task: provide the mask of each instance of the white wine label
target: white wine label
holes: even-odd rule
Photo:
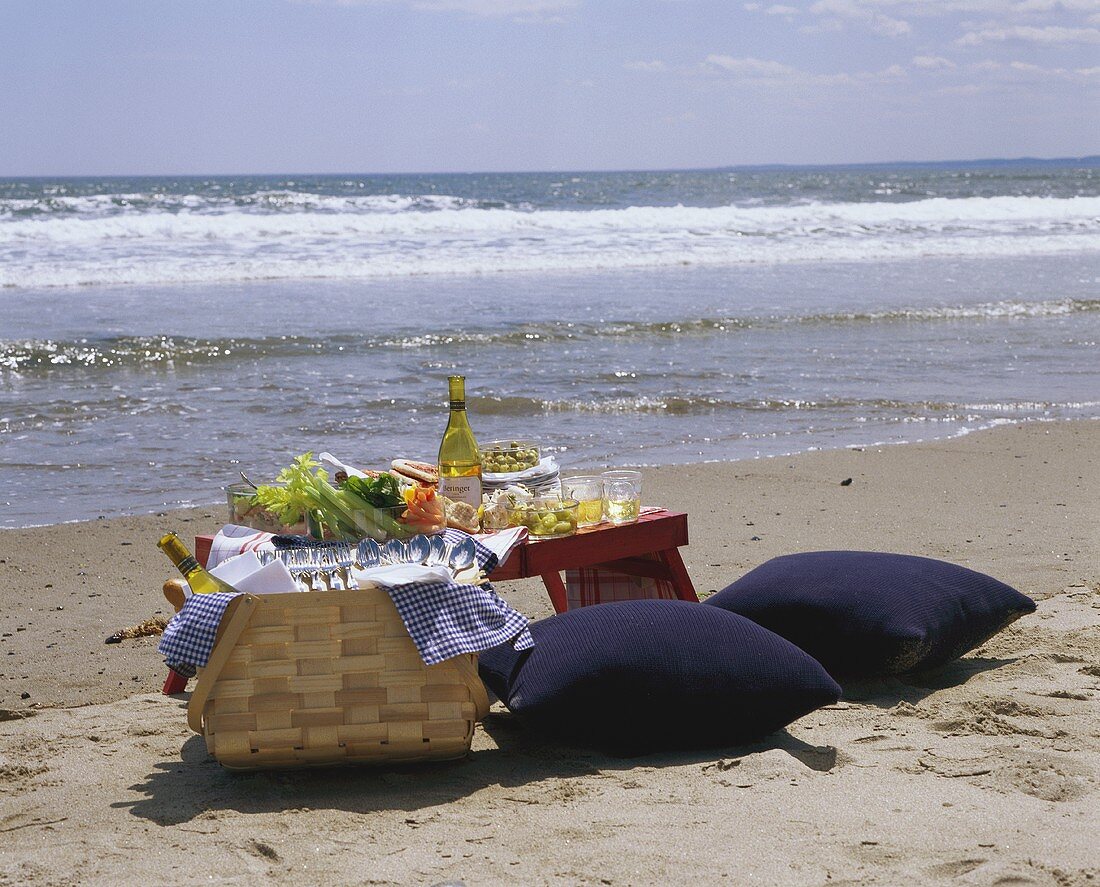
[[[439,483],[439,492],[451,500],[464,502],[476,508],[480,507],[482,497],[480,477],[475,476],[466,477],[441,477]]]

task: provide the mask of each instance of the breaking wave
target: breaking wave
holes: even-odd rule
[[[259,191],[241,196],[139,193],[11,198],[0,201],[0,287],[19,287],[216,282],[262,279],[350,279],[417,275],[615,269],[645,267],[897,259],[931,256],[1037,255],[1100,249],[1100,197],[1009,196],[923,199],[906,202],[813,203],[784,205],[642,206],[588,210],[535,208],[525,203],[435,195],[338,196],[285,191]]]

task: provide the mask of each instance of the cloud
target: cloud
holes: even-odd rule
[[[1010,16],[1018,14],[1065,13],[1081,13],[1100,12],[1100,0],[934,0],[933,0],[844,0],[828,11],[840,15],[847,15],[852,18],[865,17],[876,12],[926,18],[944,17],[953,15],[982,13],[994,16]]]
[[[1075,11],[1086,12],[1100,11],[1100,0],[1019,0],[1013,6],[1014,11],[1027,13],[1028,12]]]
[[[1059,44],[1076,43],[1095,44],[1100,43],[1100,28],[1073,28],[1057,26],[1034,27],[1017,25],[1006,27],[993,27],[975,31],[970,31],[955,41],[957,45],[972,46],[988,42],[1002,42],[1010,40],[1019,40],[1043,44]]]
[[[1069,69],[1059,67],[1055,68],[1049,68],[1028,62],[1013,61],[1008,64],[1008,70],[1016,74],[1026,75],[1027,79],[1048,79],[1077,80],[1081,78],[1088,79],[1100,75],[1100,67]]]
[[[984,87],[991,88],[1000,84],[1060,80],[1088,84],[1091,78],[1100,74],[1100,67],[1069,69],[1061,67],[1047,67],[1026,61],[1016,60],[1005,63],[992,60],[985,60],[965,65],[959,73],[982,75]]]
[[[907,22],[903,20],[891,18],[883,15],[876,15],[871,21],[869,26],[874,33],[884,36],[893,37],[899,37],[908,34],[912,31],[911,25]]]
[[[560,20],[560,14],[574,11],[581,0],[292,0],[292,2],[314,5],[355,6],[368,6],[398,3],[420,11],[437,12],[457,12],[485,18],[514,18],[525,21],[551,21]]]
[[[773,4],[766,7],[761,3],[755,2],[742,3],[742,8],[748,12],[762,12],[767,15],[778,16],[783,16],[789,20],[803,11],[799,8],[791,5],[783,4]]]
[[[578,4],[578,0],[415,0],[410,4],[415,8],[427,11],[455,11],[482,17],[545,16],[572,11]]]
[[[628,70],[658,72],[667,70],[666,63],[660,60],[643,61],[639,60],[635,61],[626,62],[623,67]]]
[[[956,64],[948,59],[938,56],[932,56],[923,55],[913,57],[912,62],[915,67],[926,70],[942,70],[955,68]]]
[[[873,32],[882,36],[895,37],[903,36],[911,32],[911,25],[906,21],[883,13],[874,7],[878,4],[871,0],[822,0],[817,0],[810,8],[810,12],[822,16],[831,17],[835,20],[848,20],[865,26]]]
[[[966,34],[956,42],[962,45],[976,45],[987,41],[1016,39],[1048,44],[1100,42],[1092,25],[1100,25],[1100,0],[817,0],[809,6],[809,12],[818,17],[816,24],[801,28],[803,32],[837,31],[849,26],[863,27],[879,35],[895,38],[907,36],[914,31],[910,19],[926,20],[972,14],[982,14],[990,20],[981,24],[962,23]],[[750,4],[759,9],[760,4]]]
[[[783,85],[812,87],[859,86],[879,82],[896,81],[907,76],[905,69],[897,64],[878,71],[816,73],[803,70],[779,62],[751,57],[736,57],[720,54],[709,54],[705,60],[705,64],[733,75],[734,81],[767,85]]]
[[[750,57],[736,58],[727,55],[711,54],[706,57],[706,63],[749,78],[759,78],[776,79],[793,77],[800,73],[797,69],[774,61],[766,61]]]

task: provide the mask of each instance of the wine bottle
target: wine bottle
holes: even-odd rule
[[[239,593],[234,587],[214,576],[200,565],[191,552],[175,533],[167,533],[158,541],[158,546],[177,567],[186,580],[193,594],[204,594],[220,592]]]
[[[464,502],[477,509],[482,503],[482,474],[481,453],[468,421],[465,400],[465,377],[449,376],[450,414],[442,439],[438,457],[439,481],[439,493],[451,500]]]

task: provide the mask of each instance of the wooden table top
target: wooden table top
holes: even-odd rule
[[[574,535],[555,539],[541,540],[530,538],[490,575],[493,581],[532,577],[563,570],[591,566],[619,559],[639,556],[688,545],[687,515],[683,513],[660,511],[641,515],[636,523],[617,526],[607,523],[581,529]]]

